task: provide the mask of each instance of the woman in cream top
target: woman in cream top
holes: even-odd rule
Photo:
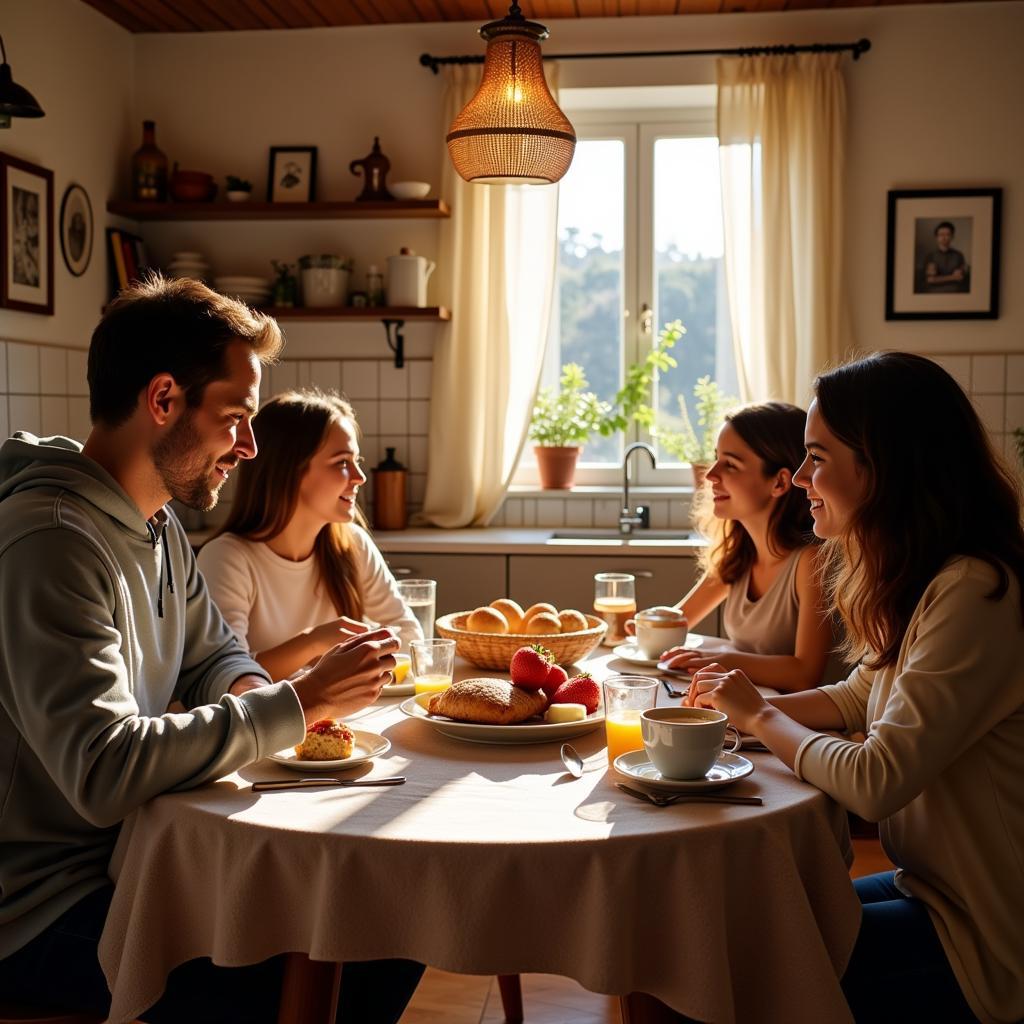
[[[743,407],[728,414],[716,443],[716,460],[707,472],[707,484],[694,510],[702,532],[711,539],[702,556],[703,577],[678,604],[691,624],[697,624],[724,602],[726,643],[724,653],[716,643],[713,654],[675,647],[663,655],[674,668],[695,671],[713,662],[742,670],[757,684],[780,691],[800,691],[823,682],[834,642],[830,618],[824,610],[808,508],[802,492],[793,487],[792,474],[803,458],[804,411],[794,406],[773,402]]]
[[[846,626],[849,652],[863,660],[844,683],[765,701],[742,672],[712,667],[696,674],[687,701],[720,709],[741,729],[757,736],[798,774],[862,817],[879,822],[882,845],[898,870],[854,882],[863,905],[862,929],[842,983],[857,1022],[898,1020],[1018,1022],[1024,1019],[1024,748],[1024,542],[1019,484],[993,450],[969,400],[944,370],[924,357],[883,352],[819,376],[806,427],[807,458],[794,479],[807,492],[815,525],[835,568],[827,592]],[[830,733],[867,733],[862,743]]]
[[[274,678],[285,678],[370,622],[395,628],[403,644],[423,637],[418,623],[399,595],[396,581],[364,527],[355,498],[366,477],[361,468],[356,420],[350,404],[336,395],[305,391],[280,394],[266,403],[258,414],[260,446],[256,457],[239,465],[237,489],[228,519],[217,536],[202,547],[197,560],[215,603],[240,641]]]

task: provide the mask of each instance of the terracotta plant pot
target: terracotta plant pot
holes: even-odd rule
[[[535,446],[534,450],[537,461],[540,480],[542,489],[572,489],[576,465],[581,450],[580,446],[557,447],[543,446]]]
[[[693,474],[695,492],[703,489],[705,483],[706,475],[710,467],[708,464],[700,463],[693,463],[691,466]]]

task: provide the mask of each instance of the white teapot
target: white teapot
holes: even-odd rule
[[[388,256],[387,261],[388,266],[387,285],[387,306],[392,307],[427,307],[427,282],[436,267],[436,263],[414,253],[410,248],[403,247],[398,255]]]

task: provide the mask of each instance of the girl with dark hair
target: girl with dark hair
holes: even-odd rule
[[[710,543],[701,556],[702,578],[677,605],[695,625],[724,602],[724,627],[729,643],[691,650],[675,647],[663,655],[673,667],[694,671],[713,663],[743,670],[754,683],[780,691],[797,691],[818,685],[826,676],[833,636],[829,617],[824,613],[812,524],[804,494],[793,486],[792,474],[803,458],[804,411],[794,406],[773,402],[742,407],[727,415],[717,441],[716,460],[707,473],[708,484],[698,499],[694,516]]]
[[[723,710],[737,727],[756,736],[797,773],[863,818],[879,822],[883,848],[899,870],[854,882],[864,908],[861,931],[842,983],[856,1021],[907,1020],[1017,1022],[1024,1019],[1024,644],[1024,534],[1019,484],[997,456],[968,398],[950,376],[928,358],[881,352],[820,376],[806,422],[806,460],[794,479],[807,492],[817,535],[824,539],[831,572],[826,592],[846,625],[848,653],[861,662],[844,683],[765,701],[742,672],[715,666],[695,674],[686,702]],[[862,743],[832,734],[867,733]]]
[[[199,553],[198,563],[216,604],[236,636],[273,678],[285,678],[352,634],[364,630],[363,619],[394,627],[404,645],[423,637],[419,625],[399,594],[395,579],[368,533],[355,496],[367,479],[361,467],[357,423],[351,404],[336,395],[309,390],[280,394],[264,404],[258,414],[259,452],[238,469],[238,485],[227,521]]]

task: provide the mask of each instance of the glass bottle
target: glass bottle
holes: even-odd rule
[[[155,145],[155,121],[143,121],[143,145],[132,155],[132,198],[136,200],[161,202],[167,200],[168,161],[166,155]]]
[[[369,265],[366,272],[367,288],[367,305],[372,307],[384,305],[384,291],[383,276],[376,265]]]

